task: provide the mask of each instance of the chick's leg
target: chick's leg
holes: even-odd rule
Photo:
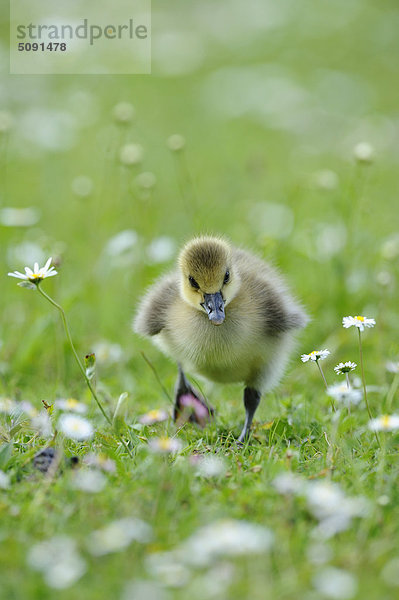
[[[241,433],[238,439],[238,442],[243,442],[247,439],[255,412],[260,402],[261,394],[256,389],[252,388],[246,387],[244,391],[244,403],[246,414],[245,423]]]
[[[175,390],[174,419],[179,423],[183,423],[188,420],[204,427],[214,413],[214,409],[208,405],[206,401],[197,390],[192,387],[188,381],[180,365],[178,365],[178,377]]]

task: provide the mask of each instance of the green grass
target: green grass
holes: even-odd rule
[[[344,315],[365,314],[376,319],[377,325],[363,335],[366,382],[378,389],[368,395],[374,416],[384,413],[393,376],[385,370],[386,361],[399,359],[397,178],[398,158],[396,143],[398,92],[393,83],[397,68],[397,3],[360,2],[281,4],[281,24],[260,33],[255,23],[241,18],[242,36],[212,36],[210,24],[234,30],[207,2],[197,12],[185,2],[167,3],[176,28],[198,33],[206,50],[202,64],[181,76],[163,76],[155,49],[152,76],[3,76],[0,109],[12,113],[15,127],[0,136],[0,207],[38,207],[41,219],[31,227],[0,227],[0,315],[0,396],[30,402],[38,409],[60,397],[74,397],[86,403],[96,432],[92,442],[55,441],[64,454],[58,471],[48,479],[33,469],[32,456],[49,441],[33,434],[30,424],[0,413],[0,466],[10,477],[10,489],[0,490],[0,597],[8,600],[121,598],[128,582],[136,580],[160,581],[148,568],[148,556],[175,549],[201,527],[224,518],[241,519],[268,527],[275,534],[271,551],[257,556],[224,557],[205,568],[191,568],[184,586],[164,588],[171,598],[315,600],[323,597],[313,586],[314,577],[327,565],[350,572],[359,584],[353,599],[396,598],[399,590],[386,574],[391,560],[399,557],[398,434],[380,434],[382,450],[367,427],[368,417],[364,403],[335,420],[316,366],[300,363],[300,353],[328,347],[332,355],[322,363],[329,383],[337,381],[332,367],[342,360],[359,361],[356,331],[341,328]],[[244,417],[241,386],[202,386],[217,411],[215,422],[202,431],[188,424],[177,432],[172,421],[148,427],[137,427],[138,417],[153,408],[172,406],[141,353],[147,356],[171,398],[177,369],[149,343],[134,336],[129,325],[145,288],[174,262],[151,263],[146,255],[149,244],[161,235],[170,237],[177,247],[199,232],[221,233],[277,264],[313,318],[299,341],[283,383],[261,402],[249,443],[241,449],[235,445]],[[21,243],[30,242],[57,261],[58,276],[43,282],[43,289],[64,306],[79,356],[83,357],[102,339],[121,346],[123,355],[115,364],[97,364],[97,389],[107,411],[112,415],[121,392],[129,392],[115,431],[105,423],[82,379],[64,335],[59,315],[38,293],[20,288],[5,273],[33,264],[35,256],[22,261]],[[304,497],[279,496],[271,481],[281,472],[299,473],[308,482],[334,481],[349,496],[363,496],[369,501],[369,512],[326,542],[313,538],[317,521],[309,512]],[[28,552],[34,544],[59,534],[71,537],[86,563],[86,572],[74,585],[58,592],[45,584],[43,576],[26,565]],[[122,517],[139,517],[153,527],[153,540],[98,558],[86,546],[91,533]],[[74,489],[70,456],[84,457],[90,450],[110,456],[117,465],[101,493],[88,493]],[[59,145],[56,151],[43,147],[23,129],[34,129],[37,112],[26,121],[31,111],[67,112],[76,123],[71,146],[66,145],[64,128],[46,140]],[[109,239],[127,228],[138,234],[132,255],[113,262],[104,250]],[[224,457],[224,473],[209,479],[197,475],[191,456],[198,454]],[[177,457],[152,455],[147,441],[161,434],[177,436],[183,447]],[[144,162],[132,168],[122,167],[117,156],[126,142],[140,143],[144,150]],[[126,127],[114,123],[111,110],[120,100],[133,103],[137,117]],[[371,165],[357,164],[352,154],[355,143],[369,141],[377,153]],[[161,4],[153,1],[153,39],[171,26]],[[286,221],[281,225],[270,215],[260,220],[258,203],[285,206]],[[78,197],[70,186],[80,174],[91,178],[94,190],[88,197]],[[323,565],[310,560],[310,550],[317,541],[331,549]],[[328,169],[338,175],[332,190],[316,184],[317,172]],[[134,179],[145,170],[156,174],[156,185],[145,193]],[[187,139],[183,153],[169,151],[166,139],[177,132]],[[232,564],[234,575],[216,591],[215,572],[221,573]],[[278,80],[282,104],[259,84]],[[250,71],[254,94],[245,100],[243,77]],[[394,394],[390,413],[398,412],[398,395]],[[130,447],[131,458],[119,441],[119,433]],[[1,29],[6,49],[7,22]]]

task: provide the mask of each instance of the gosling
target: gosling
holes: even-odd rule
[[[149,289],[140,306],[134,321],[134,332],[149,337],[167,355],[178,363],[178,376],[175,393],[174,418],[178,419],[184,409],[192,408],[191,420],[203,425],[214,413],[199,392],[192,387],[185,376],[185,371],[201,375],[214,382],[225,383],[241,382],[245,386],[243,399],[246,413],[245,422],[238,441],[242,442],[246,440],[262,394],[272,389],[281,378],[293,345],[296,331],[304,327],[307,321],[305,312],[289,293],[279,273],[266,262],[246,251],[236,248],[222,238],[202,236],[191,240],[181,250],[176,271],[162,277]]]

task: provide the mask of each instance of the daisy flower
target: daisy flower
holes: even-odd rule
[[[180,440],[172,438],[164,437],[160,437],[158,438],[154,438],[149,441],[149,447],[153,452],[166,454],[169,453],[176,453],[181,449],[182,445]]]
[[[330,351],[326,349],[322,350],[315,350],[308,354],[302,354],[301,357],[302,362],[306,362],[311,361],[315,362],[319,370],[323,380],[327,389],[328,385],[325,376],[319,361],[325,359],[330,353]]]
[[[58,421],[58,426],[61,431],[68,437],[77,441],[81,441],[89,439],[93,436],[94,430],[92,424],[86,419],[77,415],[71,414],[62,414]]]
[[[360,331],[364,331],[365,327],[371,328],[377,323],[374,319],[366,317],[359,315],[353,317],[351,316],[343,317],[342,323],[344,328],[348,328],[352,326],[358,327]]]
[[[60,399],[55,401],[55,406],[59,409],[65,411],[69,411],[78,413],[82,414],[87,411],[87,406],[84,404],[73,398],[69,398],[67,399]]]
[[[344,363],[340,362],[338,365],[334,367],[334,371],[338,374],[346,374],[350,372],[356,368],[357,364],[353,362],[349,361],[348,361]]]
[[[330,351],[326,349],[324,350],[315,350],[308,354],[302,354],[301,357],[302,362],[315,361],[321,360],[326,358],[330,353]]]
[[[344,383],[340,383],[327,387],[327,394],[334,399],[348,407],[359,404],[362,398],[362,392],[357,389],[350,388]]]
[[[368,426],[370,430],[375,431],[391,431],[399,429],[399,415],[384,415],[370,420]]]
[[[57,274],[57,272],[53,266],[50,267],[52,260],[51,256],[44,266],[40,268],[37,262],[34,265],[33,270],[28,267],[25,267],[25,274],[16,271],[8,273],[8,275],[22,280],[27,281],[36,285],[40,283],[45,278],[53,276]]]
[[[167,420],[169,416],[166,410],[160,409],[153,409],[143,415],[139,418],[139,422],[145,425],[150,425]]]

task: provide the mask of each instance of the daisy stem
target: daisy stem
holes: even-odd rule
[[[399,386],[399,371],[395,376],[389,389],[386,402],[386,410],[389,414],[392,406],[392,402],[396,392]]]
[[[319,360],[316,360],[316,363],[319,369],[321,375],[323,379],[326,389],[327,391],[328,389],[328,385],[322,369],[320,363],[319,365]],[[332,398],[330,398],[331,405],[334,412],[335,412],[335,406]]]
[[[79,368],[88,386],[91,393],[104,417],[111,426],[112,422],[109,416],[106,414],[90,381],[86,374],[84,367],[78,355],[73,342],[67,322],[65,313],[62,307],[56,302],[45,292],[41,289],[40,284],[37,284],[37,288],[41,295],[49,301],[53,306],[59,310],[67,338]]]
[[[345,373],[346,377],[347,387],[349,391],[350,388],[349,373],[350,372],[347,372]]]
[[[328,385],[322,369],[320,363],[319,365],[319,360],[316,360],[316,363],[318,367],[324,382],[326,387],[326,389],[328,389]]]
[[[41,295],[45,298],[60,312],[65,332],[69,343],[76,361],[90,391],[106,421],[112,426],[113,426],[112,420],[106,413],[92,385],[90,380],[87,376],[83,365],[77,353],[71,336],[65,313],[62,307],[56,302],[45,292],[41,289],[40,284],[37,284],[37,288]],[[133,457],[132,452],[120,434],[117,435],[125,449],[131,457]]]
[[[362,349],[361,332],[359,327],[358,331],[359,339],[359,344],[360,364],[361,368],[362,380],[364,392],[364,396],[366,405],[370,420],[374,418],[373,417],[369,406],[367,395],[367,392],[365,378],[363,360],[363,353]],[[375,436],[379,447],[381,448],[381,445],[376,431],[374,431]]]

